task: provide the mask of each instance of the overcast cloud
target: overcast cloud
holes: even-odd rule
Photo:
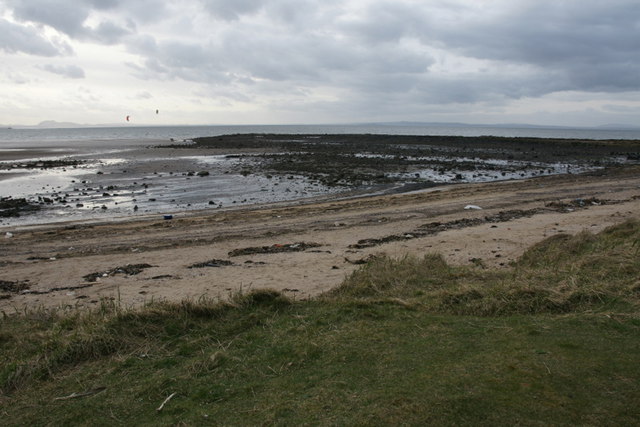
[[[0,105],[0,124],[32,124],[44,120],[73,121],[83,123],[115,123],[128,114],[141,124],[327,123],[378,121],[459,121],[475,123],[528,123],[558,125],[640,124],[640,3],[636,0],[339,0],[186,0],[179,2],[155,0],[0,0],[0,88],[4,100]]]

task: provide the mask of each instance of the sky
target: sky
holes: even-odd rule
[[[611,124],[640,125],[640,0],[179,0],[0,0],[0,124],[31,125],[47,120],[88,124],[124,123],[161,125],[186,124],[306,124],[408,121],[488,124],[525,123],[541,125],[592,126]]]

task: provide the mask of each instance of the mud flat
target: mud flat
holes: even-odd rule
[[[261,161],[257,166],[262,173],[293,174],[302,175],[326,185],[365,186],[388,184],[430,185],[457,182],[483,182],[567,173],[578,173],[616,164],[637,163],[640,159],[640,142],[631,140],[615,140],[603,141],[527,138],[436,136],[374,135],[292,135],[241,134],[195,139],[195,147],[215,149],[234,149],[270,150],[258,156]]]
[[[365,194],[387,194],[420,190],[451,184],[491,182],[566,174],[579,174],[612,166],[636,164],[640,161],[638,140],[576,140],[521,138],[376,135],[270,134],[239,134],[202,138],[169,146],[128,147],[91,153],[84,151],[61,156],[56,151],[43,156],[42,149],[0,152],[0,193],[7,208],[0,214],[0,226],[80,220],[90,221],[169,214],[282,202],[288,203]]]

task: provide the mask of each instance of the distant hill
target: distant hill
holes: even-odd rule
[[[48,121],[43,121],[41,122],[37,125],[34,127],[49,128],[64,128],[81,127],[85,127],[90,125],[84,125],[72,122],[60,122],[52,120],[46,120]]]
[[[64,128],[80,128],[103,127],[111,127],[126,126],[126,124],[119,123],[113,124],[83,124],[72,122],[60,122],[53,120],[48,120],[40,122],[36,125],[15,125],[1,126],[6,127],[18,129],[41,129]]]
[[[433,126],[454,127],[458,127],[462,128],[469,127],[512,128],[523,129],[597,129],[620,130],[639,130],[640,126],[625,124],[607,124],[596,126],[570,126],[548,125],[541,125],[522,123],[505,123],[483,124],[475,124],[456,122],[422,122],[400,121],[394,122],[383,122],[365,123],[370,125],[391,126]]]
[[[640,126],[636,125],[622,124],[605,124],[603,125],[598,126],[595,128],[602,129],[611,129],[632,130],[636,130],[640,129]]]
[[[351,123],[357,125],[367,125],[384,126],[411,127],[434,126],[460,128],[475,127],[523,129],[591,129],[614,130],[640,130],[640,125],[622,124],[617,123],[605,124],[597,126],[567,126],[541,125],[521,123],[474,124],[470,123],[454,122],[436,122],[402,121],[392,121],[390,122],[381,122]],[[22,129],[27,128],[31,129],[42,128],[79,128],[102,127],[117,127],[131,125],[127,123],[82,124],[73,122],[61,122],[53,120],[46,120],[34,125],[0,125],[0,128],[9,128]],[[151,126],[153,125],[139,123],[135,126]]]

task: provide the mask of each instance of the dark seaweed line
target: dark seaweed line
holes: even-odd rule
[[[525,210],[517,210],[502,211],[494,215],[486,216],[483,218],[464,218],[443,223],[439,222],[434,222],[420,226],[417,230],[376,239],[363,239],[354,244],[347,246],[352,249],[361,249],[373,247],[391,242],[409,240],[434,235],[447,230],[454,229],[459,229],[471,227],[489,223],[496,223],[507,222],[516,219],[533,216],[545,212],[554,212],[569,213],[572,209],[587,208],[591,205],[609,204],[620,203],[616,201],[607,201],[593,198],[591,199],[577,199],[568,203],[554,202],[550,203],[543,208],[536,208]]]

